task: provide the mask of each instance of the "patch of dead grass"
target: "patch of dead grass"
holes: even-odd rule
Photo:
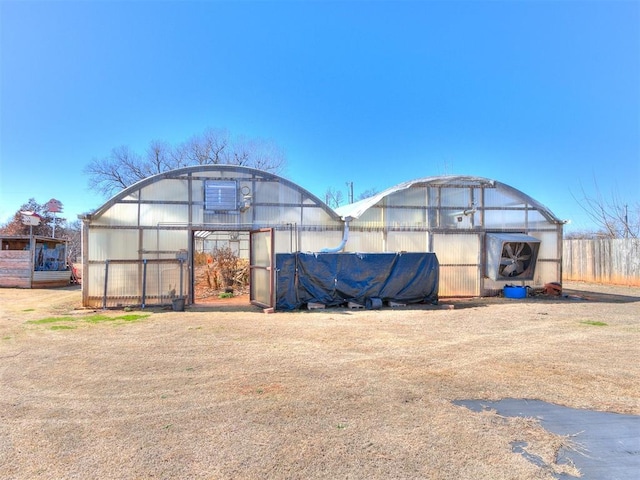
[[[450,403],[458,399],[535,398],[572,407],[640,414],[638,302],[476,300],[479,305],[451,310],[385,309],[377,311],[333,310],[266,315],[253,308],[232,312],[215,311],[183,312],[158,311],[142,322],[84,324],[81,329],[51,331],[47,325],[27,324],[29,320],[66,313],[79,299],[79,292],[62,293],[59,304],[49,291],[0,290],[0,460],[6,479],[48,478],[255,478],[552,479],[554,471],[575,474],[570,466],[552,465],[559,448],[572,440],[547,433],[534,419],[504,418],[492,412],[475,413]],[[553,466],[551,470],[539,467],[512,451],[513,442],[525,442],[527,451]],[[607,322],[606,328],[580,324],[583,319]]]

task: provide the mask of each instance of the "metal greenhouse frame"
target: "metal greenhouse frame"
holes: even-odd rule
[[[439,293],[440,297],[494,295],[507,284],[539,286],[549,282],[560,282],[562,277],[562,232],[564,223],[543,205],[519,190],[497,181],[480,177],[452,175],[422,178],[399,184],[371,197],[335,210],[349,223],[349,240],[346,248],[351,251],[424,251],[435,252],[440,262],[440,278]],[[539,243],[535,258],[527,258],[532,264],[527,276],[497,277],[492,272],[491,236],[509,235],[514,242]],[[510,259],[501,259],[498,252],[498,262],[504,266]]]
[[[266,307],[273,306],[272,296],[274,279],[271,264],[274,252],[291,253],[293,249],[315,251],[337,244],[341,241],[343,223],[338,215],[313,194],[285,179],[273,174],[240,166],[222,165],[208,165],[182,168],[150,177],[127,188],[112,198],[93,213],[83,216],[83,305],[95,307],[114,307],[126,305],[163,305],[182,295],[193,303],[194,245],[222,236],[226,239],[237,238],[241,251],[251,258],[251,302]]]
[[[508,284],[539,286],[562,279],[562,221],[543,205],[520,191],[500,182],[480,177],[462,176],[427,177],[399,184],[369,198],[334,210],[307,190],[277,175],[245,167],[226,165],[207,165],[182,168],[147,178],[123,190],[94,212],[83,216],[83,305],[104,308],[128,305],[165,305],[178,296],[194,302],[194,252],[221,243],[232,243],[238,254],[249,260],[251,303],[264,307],[274,307],[275,254],[300,252],[337,253],[435,252],[439,262],[439,296],[481,296],[495,294]]]

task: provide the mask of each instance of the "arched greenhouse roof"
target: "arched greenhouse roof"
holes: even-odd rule
[[[422,186],[445,187],[450,186],[461,187],[485,187],[494,188],[521,200],[530,205],[541,213],[549,222],[557,224],[564,224],[565,222],[557,217],[552,211],[542,204],[519,190],[506,184],[493,180],[481,177],[472,176],[450,175],[436,176],[419,178],[398,184],[370,197],[351,204],[336,208],[335,210],[338,215],[344,219],[351,218],[355,219],[360,217],[370,208],[377,204],[386,197],[397,192],[414,187]]]
[[[289,180],[272,173],[243,166],[223,164],[203,165],[190,166],[172,170],[154,175],[141,180],[120,191],[91,213],[82,216],[87,219],[98,217],[114,205],[127,198],[128,196],[146,186],[167,179],[173,179],[185,177],[191,174],[219,172],[224,173],[235,173],[242,175],[260,178],[269,181],[277,182],[299,192],[306,198],[310,200],[322,208],[329,216],[335,220],[340,220],[340,216],[323,201],[311,192]]]

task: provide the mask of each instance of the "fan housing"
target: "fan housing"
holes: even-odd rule
[[[540,244],[540,239],[523,234],[497,233],[491,233],[486,236],[487,254],[487,276],[493,280],[499,281],[506,280],[532,280],[534,276]]]

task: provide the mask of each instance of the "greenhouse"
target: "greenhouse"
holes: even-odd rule
[[[277,175],[245,167],[226,165],[209,165],[183,168],[149,177],[123,190],[94,212],[83,216],[83,302],[85,306],[109,308],[130,305],[168,305],[176,298],[197,304],[196,286],[200,257],[223,247],[247,262],[250,302],[265,308],[276,308],[278,296],[302,283],[278,267],[278,258],[289,259],[295,253],[292,275],[296,277],[301,257],[326,260],[329,255],[355,255],[358,262],[379,254],[390,255],[425,254],[419,259],[433,271],[419,280],[430,284],[413,295],[409,301],[437,301],[437,297],[495,295],[505,284],[540,285],[561,279],[562,222],[545,207],[516,189],[493,180],[464,176],[427,177],[397,185],[367,199],[333,210],[309,191]],[[381,265],[377,258],[371,265]]]

